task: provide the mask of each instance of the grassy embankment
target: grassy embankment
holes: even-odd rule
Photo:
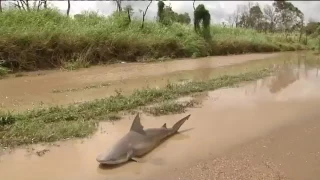
[[[315,43],[311,38],[306,46],[298,41],[298,34],[293,34],[287,39],[283,34],[273,33],[260,33],[254,30],[238,28],[225,28],[215,25],[211,27],[212,42],[208,43],[199,35],[194,32],[192,24],[188,26],[175,23],[170,26],[163,26],[155,22],[146,22],[144,29],[140,29],[141,21],[134,20],[127,26],[127,17],[118,16],[104,17],[100,17],[94,14],[86,14],[81,18],[73,19],[61,14],[54,10],[32,11],[28,12],[15,10],[8,10],[0,13],[0,59],[7,61],[2,66],[9,68],[11,70],[29,70],[59,68],[74,69],[100,63],[111,63],[118,60],[134,62],[139,60],[146,59],[194,57],[198,57],[210,55],[218,55],[237,54],[253,52],[261,52],[284,51],[300,49],[307,49],[313,47]],[[7,72],[0,69],[0,75]]]
[[[174,100],[180,97],[203,91],[214,90],[222,87],[233,86],[240,82],[256,80],[266,76],[270,74],[270,70],[265,69],[233,75],[224,75],[207,81],[191,82],[184,84],[170,84],[161,89],[151,89],[151,88],[134,91],[131,95],[125,96],[120,94],[106,98],[84,103],[79,105],[70,105],[66,107],[57,106],[44,109],[39,109],[18,113],[0,113],[0,146],[11,146],[41,142],[50,142],[67,138],[78,137],[85,137],[93,133],[96,129],[98,120],[113,120],[118,119],[117,113],[121,111],[132,110],[136,109],[140,107],[151,114],[158,115],[162,113],[167,114],[183,111],[184,108],[190,106],[190,104],[178,106],[169,103],[157,106],[153,109],[143,108],[143,106],[161,102]]]

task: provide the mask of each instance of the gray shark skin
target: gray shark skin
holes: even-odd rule
[[[183,118],[174,124],[172,128],[167,128],[166,123],[160,128],[150,128],[144,130],[140,121],[139,112],[134,119],[129,132],[125,136],[118,140],[118,142],[108,151],[97,156],[96,160],[101,164],[110,165],[115,165],[124,163],[130,160],[137,161],[136,157],[141,157],[149,152],[157,146],[165,139],[177,133],[179,129],[186,120],[188,120],[191,114]]]

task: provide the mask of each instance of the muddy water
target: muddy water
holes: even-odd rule
[[[112,146],[115,141],[128,131],[134,116],[128,116],[118,122],[101,124],[100,130],[91,139],[73,141],[59,142],[58,146],[35,146],[33,150],[17,149],[10,153],[0,157],[0,178],[14,180],[67,179],[90,180],[145,179],[157,179],[158,175],[181,170],[193,164],[219,155],[229,149],[242,143],[265,136],[275,130],[291,126],[298,123],[307,122],[320,118],[319,108],[320,102],[320,82],[315,71],[299,71],[295,72],[290,69],[284,71],[274,78],[270,78],[239,88],[222,89],[214,92],[208,92],[207,96],[203,103],[201,108],[194,108],[183,114],[158,117],[150,117],[144,114],[141,116],[144,127],[159,127],[165,122],[169,127],[178,120],[188,114],[193,114],[181,129],[185,131],[171,138],[146,156],[138,163],[132,162],[116,168],[104,168],[99,166],[95,159],[97,154]],[[51,151],[40,157],[33,152],[47,147]],[[304,164],[300,167],[302,172],[307,169],[315,169],[314,164]],[[279,78],[287,75],[289,78]]]
[[[320,175],[320,143],[317,139],[320,135],[319,125],[320,126],[319,118],[310,116],[307,121],[301,121],[296,123],[292,123],[287,126],[274,131],[268,135],[240,145],[231,149],[230,151],[224,152],[222,156],[209,158],[191,165],[187,168],[161,175],[159,178],[171,180],[176,180],[180,179],[189,180],[219,179],[255,180],[259,179],[268,180],[312,180],[319,179]]]
[[[272,53],[270,54],[252,54],[232,56],[211,57],[205,58],[178,60],[159,63],[146,63],[124,64],[119,64],[102,67],[102,66],[68,72],[64,71],[44,71],[40,72],[41,76],[36,76],[35,73],[30,73],[23,77],[11,78],[0,80],[0,109],[23,110],[41,106],[45,106],[57,104],[61,105],[86,101],[109,96],[115,94],[115,89],[124,93],[131,93],[135,88],[148,87],[160,87],[166,85],[169,80],[175,82],[187,79],[203,79],[208,78],[214,75],[224,73],[225,69],[212,70],[218,67],[222,67],[257,60],[266,60],[270,63],[278,60],[279,57],[290,59],[289,57],[293,55],[292,53]],[[240,69],[244,71],[246,67],[242,66]],[[99,88],[86,88],[89,87],[98,87]]]

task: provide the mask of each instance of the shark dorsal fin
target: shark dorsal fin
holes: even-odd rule
[[[140,134],[143,134],[144,136],[145,132],[143,129],[143,125],[142,127],[140,120],[139,113],[137,113],[136,117],[135,117],[131,126],[130,131],[132,131],[136,132]]]
[[[164,123],[162,127],[163,128],[167,128],[166,123]]]

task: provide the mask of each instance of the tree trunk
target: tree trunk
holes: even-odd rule
[[[71,0],[68,0],[68,7],[67,12],[67,16],[69,16],[71,6],[70,1]]]
[[[150,1],[150,2],[143,13],[142,24],[141,25],[141,29],[144,28],[145,17],[149,7],[151,4],[153,0]]]
[[[129,23],[131,23],[131,20],[130,9],[127,9],[127,12]]]
[[[197,0],[194,0],[193,3],[193,8],[195,11],[195,1]]]

